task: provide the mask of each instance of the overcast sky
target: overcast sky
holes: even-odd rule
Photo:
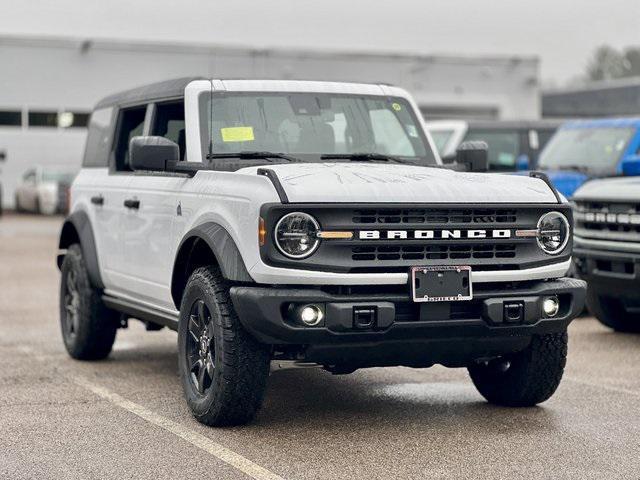
[[[1,0],[0,33],[47,35],[67,35],[77,37],[105,37],[127,39],[195,41],[258,47],[323,48],[335,49],[465,55],[486,54],[514,54],[537,55],[542,59],[542,80],[563,83],[582,72],[589,55],[596,46],[605,43],[618,47],[640,44],[640,0],[314,0]]]

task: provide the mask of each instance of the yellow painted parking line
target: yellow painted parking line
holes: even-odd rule
[[[101,386],[94,384],[83,378],[74,378],[75,382],[105,400],[179,437],[254,479],[259,480],[283,480],[283,478],[237,453],[206,437],[182,425],[149,410]]]

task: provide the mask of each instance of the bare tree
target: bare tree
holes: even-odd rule
[[[636,76],[640,76],[640,47],[628,47],[622,53],[609,45],[602,45],[595,50],[587,64],[586,73],[587,80],[594,81],[604,80]]]

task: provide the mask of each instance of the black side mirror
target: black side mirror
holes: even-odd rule
[[[168,162],[176,162],[180,160],[179,146],[174,142],[163,137],[157,136],[135,136],[130,140],[129,149],[129,165],[134,170],[165,171]]]
[[[6,151],[4,150],[0,150],[0,162],[2,162],[6,161]]]
[[[456,163],[465,166],[467,172],[486,172],[489,170],[488,155],[488,146],[486,142],[482,141],[467,141],[462,143],[461,143],[456,152]]]

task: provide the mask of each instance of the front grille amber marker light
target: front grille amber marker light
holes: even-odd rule
[[[260,216],[259,223],[259,228],[258,232],[259,240],[259,246],[264,246],[266,242],[266,236],[267,232],[265,227],[265,223],[264,219]]]
[[[518,237],[523,238],[528,238],[537,237],[539,233],[537,229],[530,229],[526,230],[516,230],[515,234],[517,238]]]
[[[317,237],[323,239],[353,239],[353,232],[349,231],[319,231]]]

